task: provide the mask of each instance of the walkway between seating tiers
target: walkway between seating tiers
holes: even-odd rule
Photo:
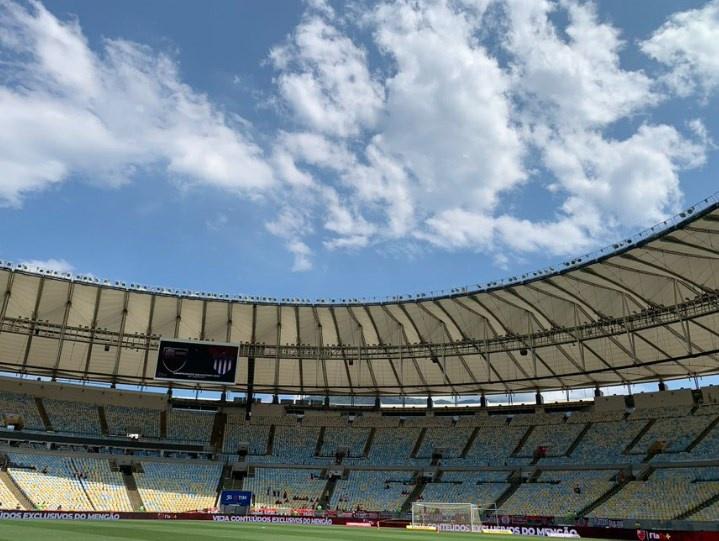
[[[11,492],[15,498],[25,510],[32,510],[36,508],[30,499],[29,499],[6,470],[2,470],[0,473],[0,480],[7,488]]]
[[[133,510],[138,512],[144,510],[144,505],[141,497],[137,488],[136,482],[132,473],[123,472],[123,479],[126,489],[131,506]]]

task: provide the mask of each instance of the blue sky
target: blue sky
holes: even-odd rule
[[[384,296],[474,284],[531,270],[590,251],[653,224],[716,191],[719,69],[719,3],[668,0],[535,2],[486,0],[407,2],[212,2],[199,8],[198,3],[169,1],[100,3],[87,0],[35,3],[0,0],[0,151],[0,258],[134,283],[237,294],[328,298]]]

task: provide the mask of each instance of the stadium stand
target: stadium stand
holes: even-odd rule
[[[210,441],[215,413],[206,411],[192,410],[171,409],[168,413],[167,418],[167,439],[180,442],[199,443],[208,444]]]
[[[410,455],[417,441],[420,434],[420,429],[416,428],[406,428],[377,428],[373,443],[368,456],[368,462],[373,465],[402,465],[411,462]]]
[[[92,435],[98,435],[102,434],[98,413],[98,409],[96,405],[70,401],[61,400],[45,399],[43,402],[53,429],[57,432],[74,433]]]
[[[706,471],[697,471],[692,468],[675,468],[671,469],[658,469],[646,480],[631,481],[614,497],[594,510],[590,515],[619,519],[627,518],[669,520],[719,494],[719,482],[701,480]]]
[[[207,509],[214,507],[217,497],[217,489],[222,469],[221,465],[215,463],[191,464],[174,464],[150,462],[142,462],[143,471],[134,475],[140,496],[147,511],[161,511],[165,510],[188,511]]]
[[[296,426],[277,426],[275,430],[274,443],[271,455],[264,457],[267,462],[277,463],[298,464],[310,464],[314,461],[315,453],[320,432],[320,428],[312,427],[301,428]]]
[[[320,478],[321,470],[306,470],[263,468],[256,468],[253,475],[247,478],[243,488],[251,491],[254,495],[254,508],[260,508],[307,509],[316,507],[327,481]]]
[[[22,394],[3,391],[0,394],[0,411],[4,418],[10,415],[16,414],[22,417],[24,424],[24,428],[32,430],[45,430],[45,425],[39,414],[33,397]]]
[[[479,507],[488,508],[497,501],[501,494],[505,492],[509,486],[507,482],[508,472],[445,472],[439,481],[428,483],[422,493],[422,500],[429,502],[464,502],[477,504]]]
[[[352,471],[347,479],[343,479],[338,481],[330,503],[330,508],[338,510],[373,510],[394,512],[399,511],[414,487],[412,480],[413,476],[412,472],[388,471]]]
[[[143,437],[148,438],[160,438],[160,411],[143,408],[136,408],[112,405],[105,407],[105,415],[107,422],[110,435],[119,435],[124,436],[128,434],[138,434]]]
[[[499,510],[500,514],[515,515],[523,515],[572,517],[580,510],[597,499],[611,488],[614,483],[608,480],[610,473],[606,471],[590,472],[549,472],[543,473],[536,482],[522,483]]]
[[[74,468],[78,475],[79,480],[92,504],[94,510],[132,511],[125,485],[122,478],[122,474],[116,471],[112,471],[108,461],[104,459],[76,458],[71,459]]]
[[[75,401],[17,393],[2,393],[3,409],[42,424],[41,410],[47,411],[54,433],[75,439],[48,447],[38,427],[34,442],[21,432],[5,431],[0,437],[0,451],[7,456],[7,474],[37,509],[132,511],[127,475],[134,480],[142,506],[149,511],[191,511],[215,507],[223,465],[241,461],[247,469],[243,489],[254,492],[256,509],[294,510],[317,507],[324,494],[330,509],[398,512],[413,502],[472,502],[487,510],[500,502],[499,514],[572,517],[588,507],[591,519],[673,520],[681,516],[698,522],[718,519],[719,506],[719,404],[664,406],[661,401],[633,409],[602,410],[603,401],[579,405],[577,411],[550,413],[538,408],[536,413],[469,414],[456,417],[359,415],[350,423],[345,415],[286,415],[282,407],[268,408],[248,422],[237,408],[228,408],[221,455],[199,454],[196,447],[209,445],[216,413],[168,407],[165,413],[157,409]],[[350,451],[341,461],[342,477],[330,483],[324,471],[336,462],[337,450]],[[0,502],[11,509],[22,504],[8,487],[0,482]],[[418,482],[417,471],[434,467],[434,479]],[[109,438],[100,446],[83,445],[83,438]],[[144,439],[134,442],[122,432],[139,429]],[[133,474],[119,472],[114,457],[122,458],[126,471],[132,464]],[[103,435],[100,411],[104,409],[110,437]],[[658,442],[667,442],[660,453],[649,453]],[[547,456],[533,456],[539,447],[548,448]],[[161,420],[164,416],[166,436],[162,440]],[[432,460],[435,452],[442,453],[441,461]],[[239,447],[248,451],[240,460]],[[183,451],[183,444],[196,446]]]
[[[336,453],[338,449],[347,449],[348,453],[347,458],[353,457],[357,458],[363,456],[364,449],[370,434],[371,429],[358,427],[334,427],[325,431],[322,443],[321,452],[321,456],[332,456]]]
[[[250,424],[245,421],[244,417],[234,415],[229,417],[225,429],[225,435],[223,449],[225,453],[237,454],[238,447],[242,444],[247,445],[247,451],[249,455],[265,455],[267,450],[268,441],[271,425],[262,425]]]
[[[10,464],[8,471],[17,484],[38,509],[65,510],[83,511],[92,510],[92,506],[82,485],[79,473],[75,468],[70,458],[59,456],[9,453]]]

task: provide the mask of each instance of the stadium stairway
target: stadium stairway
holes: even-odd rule
[[[34,400],[39,414],[47,431],[54,431],[48,415],[41,398],[35,396]]]
[[[100,424],[101,430],[103,436],[109,436],[109,428],[106,417],[104,406],[98,406],[98,416]]]
[[[167,438],[167,412],[165,411],[161,411],[160,414],[160,436],[163,440]]]
[[[70,458],[70,462],[73,471],[76,477],[80,480],[79,484],[92,510],[96,510],[96,507],[87,490],[86,481],[80,478],[80,470],[74,460],[74,459]]]
[[[701,443],[704,439],[719,423],[719,415],[701,432],[697,436],[685,449],[686,452],[691,452],[697,445]]]
[[[137,485],[131,470],[127,469],[122,471],[122,475],[123,479],[131,506],[134,511],[138,512],[144,510],[144,505],[138,490]]]
[[[583,428],[572,443],[567,449],[564,456],[570,457],[571,455],[581,442],[584,437],[591,428],[593,424],[592,422],[587,422]]]
[[[333,495],[337,482],[338,478],[334,476],[328,477],[327,482],[319,498],[318,504],[324,509],[328,507]],[[326,475],[326,469],[323,473],[323,475]]]
[[[480,427],[475,427],[460,454],[460,458],[466,458],[476,439],[480,431]]]
[[[529,438],[531,434],[535,428],[535,425],[529,425],[526,431],[510,455],[515,458],[522,449]]]
[[[631,442],[626,447],[622,453],[626,455],[631,453],[631,451],[643,437],[652,427],[656,423],[657,419],[650,419],[646,424],[639,432]]]
[[[504,504],[517,490],[522,483],[519,476],[510,475],[510,484],[508,488],[501,494],[495,502],[495,509],[500,510]]]
[[[314,452],[314,457],[319,457],[321,454],[322,447],[324,442],[324,438],[326,427],[322,426],[320,429]]]
[[[25,510],[33,510],[35,506],[5,469],[0,472],[0,480],[7,488],[11,492],[15,498]]]
[[[370,431],[369,435],[364,447],[363,452],[363,457],[366,458],[368,457],[375,437],[376,432],[376,428],[372,427]]]
[[[719,493],[682,513],[676,516],[673,520],[691,520],[691,516],[709,506],[719,501]]]
[[[402,505],[401,510],[402,513],[407,513],[411,512],[413,503],[416,502],[422,493],[427,483],[427,482],[420,471],[416,471],[414,477],[415,485],[413,489],[410,493],[405,501]]]
[[[266,450],[266,455],[270,456],[272,455],[274,439],[275,435],[276,427],[275,425],[271,425],[269,431]]]
[[[219,452],[222,449],[223,445],[227,421],[227,415],[224,413],[218,410],[215,415],[213,421],[213,425],[210,438],[210,445]]]
[[[630,481],[635,479],[631,476],[627,476],[623,481],[619,482],[613,486],[593,502],[581,509],[576,514],[577,517],[586,517],[591,512],[607,501],[623,489]]]
[[[420,433],[410,455],[411,458],[416,458],[418,453],[421,448],[423,441],[427,431],[427,427],[421,429]]]

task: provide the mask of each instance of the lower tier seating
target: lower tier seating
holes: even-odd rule
[[[315,508],[328,481],[320,479],[320,470],[301,470],[262,468],[256,468],[253,477],[248,477],[244,483],[243,488],[250,491],[254,494],[254,505],[255,509],[268,508],[302,509]]]
[[[218,485],[222,469],[220,464],[173,464],[149,462],[142,462],[144,472],[134,474],[139,494],[147,511],[192,511],[213,508],[216,502]]]

